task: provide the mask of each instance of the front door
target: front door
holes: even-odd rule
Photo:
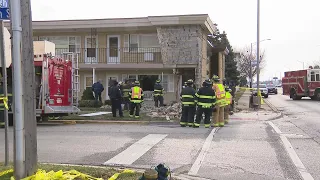
[[[107,76],[106,85],[107,85],[106,92],[106,100],[109,100],[110,99],[108,95],[109,90],[111,86],[112,86],[114,81],[118,81],[118,76],[116,75],[109,75]]]
[[[107,51],[107,55],[108,61],[107,59],[108,64],[119,64],[120,62],[120,36],[118,35],[109,35],[107,39],[107,46],[108,46]]]
[[[97,51],[98,51],[97,47],[98,47],[97,37],[95,36],[89,36],[85,37],[85,63],[88,64],[94,64],[98,63]]]

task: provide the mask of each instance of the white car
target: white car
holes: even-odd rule
[[[268,94],[268,89],[266,85],[267,84],[261,84],[260,83],[259,88],[261,92],[261,94],[264,98],[268,98],[269,92]],[[253,85],[253,91],[252,91],[255,95],[257,92],[257,86],[255,85]]]

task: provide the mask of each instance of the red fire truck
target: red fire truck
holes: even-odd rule
[[[50,54],[44,54],[42,55],[35,55],[35,59],[34,64],[35,68],[36,98],[36,110],[37,120],[47,121],[49,116],[60,116],[65,115],[71,113],[76,113],[80,111],[77,107],[77,89],[78,84],[75,84],[74,80],[74,76],[77,74],[73,65],[73,62],[71,58],[65,60],[61,58],[51,56]],[[9,71],[8,75],[12,73]]]
[[[284,73],[284,77],[282,79],[283,94],[285,95],[289,95],[293,100],[299,100],[303,97],[309,97],[313,99],[314,100],[319,100],[320,102],[320,69],[315,69],[311,68],[306,70],[290,71]]]

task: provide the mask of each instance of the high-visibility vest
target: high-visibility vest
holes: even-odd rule
[[[223,85],[221,84],[215,84],[212,86],[215,91],[216,97],[218,100],[221,99],[225,97],[225,90]]]
[[[232,96],[230,92],[226,92],[226,101],[228,105],[232,104]]]
[[[130,92],[131,96],[131,100],[130,101],[134,103],[140,103],[142,102],[142,98],[143,94],[142,95],[142,90],[141,88],[136,86],[137,87],[132,87],[131,90],[131,94]]]

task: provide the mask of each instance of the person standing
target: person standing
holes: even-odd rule
[[[129,110],[130,101],[129,98],[129,93],[131,90],[131,86],[128,81],[127,78],[124,82],[124,84],[122,86],[123,102],[124,104],[124,110]]]
[[[133,117],[133,114],[135,110],[135,118],[139,118],[141,116],[139,116],[141,105],[141,104],[143,101],[143,91],[141,87],[140,89],[140,83],[139,81],[135,81],[134,85],[135,86],[131,88],[131,92],[129,92],[130,100],[131,104],[130,105],[130,110],[129,117]]]
[[[102,84],[101,85],[101,80],[98,80],[97,82],[92,85],[92,91],[94,92],[95,100],[96,105],[98,105],[98,101],[102,102],[101,94],[104,90],[104,88]]]
[[[197,104],[198,106],[196,118],[194,125],[195,128],[199,128],[201,122],[202,116],[203,112],[205,116],[204,123],[205,128],[209,128],[210,126],[210,117],[212,113],[212,108],[214,107],[216,100],[216,98],[214,90],[212,88],[212,81],[209,79],[208,79],[203,82],[203,87],[201,87],[198,91],[195,96],[197,97]]]
[[[121,105],[121,101],[122,97],[120,89],[118,85],[118,82],[116,81],[115,80],[113,86],[111,86],[110,91],[108,93],[109,97],[111,101],[111,104],[113,117],[116,117],[116,112],[118,108],[119,111],[119,116],[122,117],[123,117],[123,114]]]
[[[225,89],[222,83],[220,83],[220,79],[219,76],[215,75],[214,74],[213,78],[212,78],[214,83],[212,87],[215,92],[217,101],[216,100],[215,112],[213,116],[212,126],[215,127],[223,127],[224,125],[224,113],[225,95]]]
[[[229,109],[231,109],[232,101],[231,89],[228,87],[225,88],[226,94],[226,98],[225,96],[226,104],[226,105],[224,109],[224,116],[225,124],[228,124],[229,122],[229,114],[231,110]]]
[[[187,125],[191,128],[194,124],[194,118],[196,109],[196,105],[195,94],[196,94],[195,90],[192,86],[193,84],[193,80],[189,79],[186,83],[187,86],[184,88],[182,90],[181,95],[180,93],[182,104],[182,112],[181,119],[180,123],[181,127],[186,127]]]
[[[156,82],[154,86],[154,95],[155,107],[158,107],[159,106],[159,102],[160,102],[160,106],[163,106],[164,99],[163,96],[164,90],[161,84],[159,83],[162,82],[158,79],[157,81],[156,79]]]

